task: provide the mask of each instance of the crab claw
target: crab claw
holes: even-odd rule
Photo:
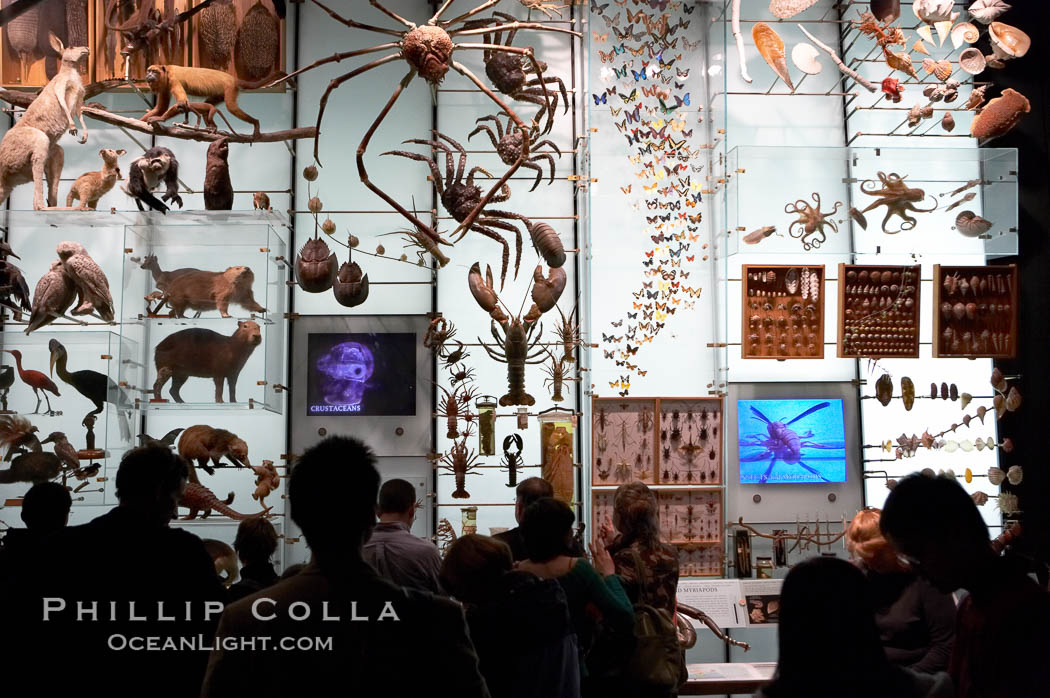
[[[482,279],[479,262],[474,262],[468,273],[468,282],[471,293],[480,307],[489,313],[492,318],[501,323],[508,318],[498,307],[499,299],[493,287],[494,283],[491,267],[486,264],[486,275],[484,280]]]
[[[546,279],[542,274],[542,265],[538,265],[535,270],[533,276],[534,283],[531,294],[532,299],[538,307],[541,313],[552,309],[558,301],[565,288],[567,280],[566,273],[563,268],[551,268]]]

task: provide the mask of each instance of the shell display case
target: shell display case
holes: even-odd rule
[[[886,357],[915,358],[919,357],[920,331],[920,297],[921,265],[902,266],[854,265],[840,264],[838,270],[839,285],[838,310],[839,327],[838,338],[838,356],[874,358]]]
[[[1003,359],[1015,358],[1017,349],[1018,315],[1018,271],[1016,265],[964,266],[934,265],[934,300],[933,355],[938,358],[958,357],[967,358],[985,357]]]

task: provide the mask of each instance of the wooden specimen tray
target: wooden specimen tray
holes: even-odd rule
[[[860,265],[838,264],[838,325],[837,354],[839,358],[919,358],[920,294],[921,265],[902,266],[886,265]]]
[[[66,27],[67,11],[65,0],[44,0],[0,29],[0,80],[5,88],[40,88],[47,84],[60,68],[61,60],[51,47],[49,41],[49,32],[54,32],[67,47],[73,45],[76,36],[86,37],[75,42],[88,45],[90,55],[82,73],[82,81],[87,84],[93,80],[92,61],[96,52],[93,28],[96,14],[96,2],[86,2],[84,8],[83,22],[72,40]],[[2,2],[5,8],[12,3]],[[70,0],[70,6],[79,0]],[[70,18],[77,13],[71,11]]]
[[[741,350],[743,359],[774,359],[781,360],[790,358],[819,359],[824,358],[824,311],[825,269],[823,265],[742,265]]]
[[[1016,265],[980,266],[950,266],[934,265],[933,280],[933,356],[937,358],[987,358],[1010,359],[1015,358],[1018,332],[1018,271]]]

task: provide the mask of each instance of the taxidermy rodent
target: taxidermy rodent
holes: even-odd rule
[[[253,208],[256,210],[269,210],[271,209],[269,196],[264,192],[256,192],[253,196]]]
[[[196,425],[188,428],[182,433],[178,443],[178,454],[191,463],[194,463],[210,475],[214,475],[215,470],[214,466],[220,466],[221,459],[226,458],[237,467],[250,466],[247,443],[241,438],[229,431],[205,425]],[[195,468],[193,468],[190,477],[190,481],[199,482]]]
[[[255,82],[242,81],[223,71],[205,68],[153,64],[147,69],[146,81],[151,91],[157,95],[156,105],[142,116],[143,121],[164,121],[189,108],[188,95],[204,97],[206,102],[212,104],[225,103],[229,111],[243,121],[253,125],[253,134],[258,135],[260,131],[259,121],[242,110],[237,102],[240,89],[256,89],[281,76],[276,74]],[[173,97],[175,104],[168,108]]]
[[[165,300],[172,310],[172,317],[184,317],[187,309],[197,311],[218,310],[223,317],[230,317],[229,307],[232,302],[252,312],[263,313],[266,309],[257,303],[253,297],[252,288],[254,274],[250,268],[245,266],[233,266],[222,272],[214,272],[194,270],[180,275],[169,282],[166,287]]]
[[[175,401],[181,403],[180,389],[189,377],[199,377],[212,378],[215,383],[215,402],[222,403],[223,383],[228,381],[230,402],[236,402],[235,388],[238,376],[253,351],[261,342],[260,326],[255,321],[239,321],[235,332],[228,337],[208,329],[192,328],[176,332],[162,340],[156,347],[154,359],[158,375],[153,388],[154,399],[161,400],[161,390],[170,377],[172,384],[170,394]]]
[[[166,214],[168,207],[153,195],[152,191],[163,181],[167,192],[162,197],[163,201],[176,203],[182,209],[183,203],[178,191],[178,162],[174,154],[170,149],[158,146],[145,151],[142,156],[132,162],[129,171],[128,183],[122,190],[134,198],[140,211],[145,210],[142,204],[144,202],[153,210]]]
[[[229,171],[228,159],[229,149],[228,139],[220,138],[210,145],[207,152],[206,171],[204,182],[204,193],[205,210],[232,210],[234,194]]]
[[[34,185],[33,205],[35,210],[57,206],[57,191],[64,161],[64,152],[57,142],[66,131],[75,136],[79,133],[73,119],[79,117],[82,132],[78,140],[81,144],[87,141],[88,131],[83,119],[82,108],[85,89],[76,65],[88,57],[89,49],[83,46],[65,48],[61,40],[50,33],[50,45],[62,58],[62,67],[30,104],[21,118],[4,135],[0,144],[0,205],[6,200],[15,186],[33,181]],[[46,205],[43,192],[45,173],[48,185]]]
[[[123,149],[116,150],[110,149],[101,149],[99,153],[103,160],[103,170],[89,172],[81,175],[75,180],[67,197],[66,206],[71,208],[75,199],[81,201],[79,209],[96,209],[99,199],[113,188],[116,181],[123,179],[116,159],[127,152]]]

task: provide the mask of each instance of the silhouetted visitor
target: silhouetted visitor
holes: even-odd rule
[[[554,492],[551,483],[539,477],[529,477],[519,482],[516,488],[515,511],[515,520],[519,525],[506,531],[494,535],[497,540],[502,541],[510,547],[514,562],[518,562],[527,559],[528,555],[525,549],[524,538],[520,526],[524,512],[528,507],[542,497],[553,497]]]
[[[41,548],[35,575],[25,595],[25,633],[32,638],[27,651],[27,665],[20,664],[20,674],[31,676],[36,695],[68,695],[89,691],[114,696],[186,696],[198,693],[208,656],[207,648],[198,647],[201,636],[206,643],[214,632],[225,594],[201,539],[185,530],[169,527],[188,476],[188,465],[181,457],[164,447],[139,447],[126,453],[117,470],[114,484],[119,505],[86,524],[65,529]],[[89,671],[55,671],[56,637]],[[147,651],[146,642],[158,642],[156,651]],[[31,667],[36,660],[43,669],[34,672]],[[165,640],[175,644],[164,648]]]
[[[504,543],[482,535],[467,535],[456,540],[448,550],[442,566],[443,587],[465,604],[470,634],[478,653],[481,670],[493,698],[577,698],[580,693],[579,659],[576,638],[572,628],[565,594],[557,580],[543,580],[528,572],[513,570],[510,550]]]
[[[7,576],[26,564],[26,557],[46,538],[51,536],[67,526],[72,500],[68,490],[64,485],[52,482],[34,484],[25,494],[22,500],[20,516],[26,528],[22,529],[15,528],[9,529],[0,541],[0,590],[4,587]]]
[[[234,548],[241,563],[240,580],[229,588],[229,602],[235,601],[257,591],[268,587],[278,581],[278,576],[271,562],[271,558],[276,552],[278,544],[278,535],[272,523],[262,516],[243,520],[239,525],[234,542]]]
[[[296,575],[306,567],[306,563],[296,563],[287,567],[280,576],[280,580],[284,580]]]
[[[991,548],[987,527],[976,505],[956,481],[945,478],[914,475],[902,479],[885,503],[880,524],[882,530],[914,569],[944,593],[962,588],[970,593],[960,602],[956,618],[956,634],[949,669],[960,698],[990,698],[1046,695],[1050,680],[1050,638],[1050,595],[1030,578],[1018,562],[998,556]]]
[[[228,543],[215,539],[201,539],[212,561],[215,572],[220,582],[227,591],[227,600],[230,587],[238,580],[240,575],[236,552]]]
[[[400,587],[379,576],[362,558],[362,549],[374,528],[379,479],[374,452],[357,439],[331,436],[305,451],[291,469],[288,492],[291,519],[298,525],[312,552],[312,561],[299,573],[229,605],[222,616],[201,697],[251,696],[255,698],[299,696],[317,697],[353,695],[415,698],[435,693],[463,698],[488,697],[460,603],[425,592]],[[286,648],[275,652],[277,642],[285,643]],[[263,649],[264,637],[275,643]]]
[[[411,529],[417,508],[416,492],[412,484],[402,479],[390,479],[379,490],[378,509],[379,522],[375,527],[369,540],[364,547],[364,559],[382,576],[399,585],[436,593],[443,593],[439,580],[442,559],[435,545],[412,534]]]
[[[864,575],[853,565],[839,558],[817,557],[801,562],[792,568],[785,579],[781,591],[778,633],[778,662],[773,680],[754,695],[762,698],[953,698],[951,683],[947,674],[919,674],[889,663],[881,644],[872,611],[867,599]]]
[[[846,531],[846,545],[855,563],[867,577],[869,594],[882,644],[891,663],[922,673],[935,673],[947,670],[954,637],[956,606],[951,595],[939,591],[898,559],[898,552],[882,535],[879,525],[881,510],[870,508],[860,511],[854,518]]]
[[[632,605],[615,571],[613,562],[602,541],[591,542],[593,565],[585,559],[564,554],[571,545],[575,515],[567,505],[551,497],[542,497],[525,510],[521,523],[528,559],[517,564],[516,569],[533,573],[543,579],[557,579],[565,593],[573,626],[579,647],[581,680],[585,682],[588,675],[587,656],[594,642],[600,625],[609,632],[629,637],[633,632],[634,613]]]

